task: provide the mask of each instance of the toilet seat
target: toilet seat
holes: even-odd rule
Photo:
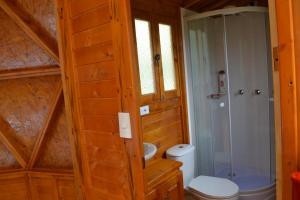
[[[193,193],[202,197],[209,199],[224,199],[229,199],[227,200],[234,199],[238,196],[239,191],[239,187],[234,183],[231,181],[227,179],[214,177],[204,176],[199,176],[191,181],[188,187],[189,190]]]

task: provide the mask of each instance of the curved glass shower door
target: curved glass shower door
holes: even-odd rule
[[[225,17],[226,29],[226,40],[227,48],[228,68],[230,79],[231,130],[233,179],[239,185],[241,192],[263,187],[270,184],[271,167],[270,120],[271,120],[269,103],[272,85],[269,85],[269,66],[268,59],[269,53],[267,44],[266,13],[240,13],[237,15],[230,15]],[[238,94],[240,90],[244,91],[243,95]]]
[[[202,174],[214,176],[216,173],[220,176],[228,178],[231,173],[231,159],[229,111],[229,105],[227,85],[226,66],[226,58],[224,52],[225,48],[224,35],[224,17],[216,17],[212,18],[206,18],[189,22],[189,30],[191,62],[192,96],[194,110],[193,110],[195,122],[196,146],[197,155],[196,159],[198,171],[198,174]],[[223,84],[220,88],[221,80]]]
[[[191,124],[194,128],[194,143],[196,147],[196,156],[198,175],[206,175],[229,178],[238,184],[242,192],[254,190],[268,186],[275,182],[274,137],[274,124],[272,72],[268,42],[267,15],[262,12],[244,12],[236,14],[223,15],[187,20],[188,53],[190,57],[190,63],[188,63],[189,95],[189,103],[192,109],[193,117]]]

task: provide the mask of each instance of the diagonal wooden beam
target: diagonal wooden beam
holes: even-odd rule
[[[22,9],[15,3],[10,0],[0,0],[0,6],[9,17],[37,44],[52,56],[57,62],[59,61],[58,46],[56,39],[51,36],[34,18]]]
[[[32,169],[41,151],[41,148],[44,143],[46,135],[46,134],[48,131],[55,112],[63,93],[62,87],[62,83],[60,82],[56,92],[55,93],[52,98],[49,110],[45,120],[43,128],[39,134],[32,153],[28,163],[28,169]]]
[[[6,147],[14,156],[19,163],[23,168],[25,168],[27,164],[27,158],[25,154],[22,150],[19,143],[16,140],[13,135],[16,135],[14,134],[14,130],[10,125],[10,124],[5,121],[1,116],[0,119],[0,140]]]
[[[44,66],[32,67],[28,67],[20,69],[4,70],[0,70],[0,80],[5,80],[23,78],[36,77],[54,75],[59,75],[61,72],[61,70],[59,66],[57,65],[52,65],[50,66]]]

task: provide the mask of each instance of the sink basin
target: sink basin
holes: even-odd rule
[[[144,148],[144,156],[145,160],[149,160],[150,159],[155,155],[157,151],[157,147],[153,144],[149,143],[145,143],[143,144]]]

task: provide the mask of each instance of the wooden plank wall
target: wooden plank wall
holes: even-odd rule
[[[74,178],[72,174],[66,174],[52,173],[22,172],[17,173],[3,175],[0,175],[0,187],[1,199],[6,200],[76,200],[76,194],[74,184]]]
[[[183,71],[181,33],[180,16],[179,9],[181,1],[174,0],[172,1],[161,1],[155,0],[150,2],[146,0],[132,0],[133,13],[147,13],[148,15],[152,15],[176,19],[176,35],[179,37],[175,39],[178,52],[178,58],[179,67],[178,71],[179,79],[179,96],[172,98],[155,101],[149,104],[150,108],[150,114],[141,117],[141,124],[143,135],[143,141],[155,144],[158,148],[158,153],[151,160],[146,163],[146,165],[150,164],[164,157],[167,149],[177,144],[185,143],[189,143],[186,120],[185,97],[184,70]],[[135,76],[139,77],[139,73]],[[140,106],[145,105],[141,103]]]
[[[59,15],[60,21],[60,51],[63,56],[62,60],[65,92],[70,106],[70,118],[73,128],[72,136],[75,140],[75,147],[78,152],[76,156],[79,163],[78,170],[78,177],[84,177],[78,182],[84,186],[84,198],[91,200],[96,199],[143,199],[144,195],[142,169],[142,157],[139,151],[139,140],[134,118],[137,112],[137,106],[133,106],[136,86],[132,83],[132,71],[131,58],[132,37],[131,33],[132,29],[128,20],[130,6],[128,1],[102,0],[66,0],[58,1],[58,9],[64,11]],[[132,112],[133,140],[125,140],[120,138],[118,124],[118,114],[122,111]]]

